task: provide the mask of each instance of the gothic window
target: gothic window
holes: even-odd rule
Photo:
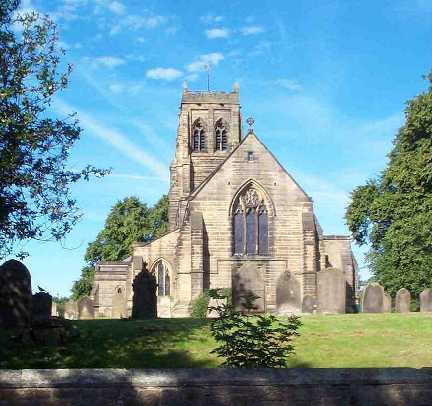
[[[268,255],[268,213],[264,200],[256,189],[251,186],[239,196],[234,206],[233,225],[233,251],[234,255]]]
[[[215,126],[216,148],[216,150],[222,151],[227,149],[228,147],[228,135],[227,124],[221,119],[220,119],[216,122]]]
[[[169,296],[170,294],[170,281],[169,270],[165,262],[161,260],[155,265],[156,276],[157,278],[157,295],[160,296]]]
[[[206,137],[204,125],[203,121],[199,117],[194,123],[192,129],[192,149],[195,151],[206,151]]]

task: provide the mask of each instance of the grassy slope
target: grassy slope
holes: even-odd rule
[[[73,340],[66,348],[56,349],[45,347],[36,348],[13,344],[4,330],[0,333],[0,368],[51,368],[108,367],[138,368],[155,367],[159,368],[190,367],[216,367],[219,363],[217,357],[209,353],[216,344],[210,336],[207,322],[189,319],[167,319],[151,321],[131,321],[111,320],[77,321],[76,324],[81,331],[81,338]],[[329,368],[336,367],[415,367],[432,366],[432,347],[430,343],[432,335],[432,315],[415,313],[406,315],[394,314],[375,315],[371,314],[303,317],[303,325],[300,338],[296,341],[297,355],[290,360],[290,366],[319,367]]]

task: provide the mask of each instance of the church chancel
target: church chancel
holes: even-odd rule
[[[230,288],[235,304],[239,306],[243,294],[252,292],[259,297],[256,302],[257,310],[281,314],[321,312],[326,313],[353,312],[356,298],[357,268],[348,236],[324,235],[314,214],[312,200],[275,158],[253,131],[253,119],[247,119],[249,130],[243,135],[238,85],[230,92],[194,92],[185,88],[182,95],[176,143],[176,151],[170,169],[169,212],[169,233],[149,243],[136,243],[130,257],[120,262],[102,262],[98,264],[92,294],[96,308],[95,313],[101,317],[112,317],[119,314],[132,315],[134,303],[142,303],[144,314],[153,314],[146,306],[155,306],[154,312],[160,317],[186,317],[190,315],[192,304],[208,288]],[[139,287],[140,281],[153,281],[154,287]],[[123,310],[119,312],[118,305],[121,293]],[[146,295],[155,297],[136,297]]]

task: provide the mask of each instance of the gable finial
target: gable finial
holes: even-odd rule
[[[248,133],[253,133],[253,127],[254,121],[253,117],[249,117],[246,121],[249,126]]]

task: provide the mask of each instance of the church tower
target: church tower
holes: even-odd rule
[[[241,141],[241,120],[238,85],[234,85],[233,89],[230,93],[207,91],[190,91],[184,87],[181,102],[177,135],[175,157],[170,167],[169,216],[170,230],[174,230],[181,225],[188,196],[225,160],[227,156]]]

